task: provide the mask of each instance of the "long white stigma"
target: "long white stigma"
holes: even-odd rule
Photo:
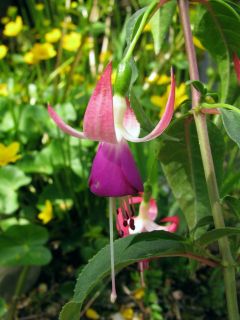
[[[110,300],[113,304],[114,303],[117,297],[116,291],[115,276],[114,256],[113,231],[113,215],[115,211],[115,199],[110,197],[109,200],[109,220],[110,238],[110,248],[111,266],[111,275],[112,287],[112,291],[111,293]]]

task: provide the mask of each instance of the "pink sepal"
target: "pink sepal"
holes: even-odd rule
[[[172,217],[167,217],[162,219],[161,221],[160,219],[161,224],[163,222],[170,222],[171,224],[167,226],[165,230],[169,232],[176,232],[178,228],[180,221],[179,217],[177,216],[170,216]]]
[[[72,136],[82,139],[87,138],[83,132],[80,132],[74,129],[70,126],[66,124],[54,110],[49,104],[48,107],[48,112],[50,116],[59,128],[64,132]]]
[[[124,120],[123,124],[126,130],[134,137],[138,137],[140,133],[140,124],[137,119],[132,108],[131,109],[130,103],[128,99],[126,99],[127,107],[127,108],[124,115]]]
[[[114,125],[113,110],[112,87],[111,81],[112,63],[109,63],[101,76],[89,101],[84,117],[83,126],[84,132],[89,139],[105,142],[112,143],[117,143],[116,138]]]
[[[163,131],[167,128],[172,118],[174,112],[175,94],[175,80],[174,76],[173,69],[171,69],[171,88],[166,107],[163,116],[159,122],[153,130],[153,131],[146,136],[141,138],[137,138],[131,135],[131,133],[127,131],[127,130],[124,126],[122,129],[122,134],[125,139],[128,140],[132,142],[143,142],[151,140],[156,138],[160,135],[161,135]]]

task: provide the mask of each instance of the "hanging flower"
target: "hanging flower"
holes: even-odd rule
[[[8,22],[5,26],[4,31],[3,29],[3,34],[8,37],[14,37],[18,35],[21,31],[23,27],[23,24],[21,16],[17,16],[16,20],[14,21]]]
[[[117,209],[117,215],[116,226],[120,237],[125,237],[131,234],[136,234],[144,232],[149,232],[153,231],[162,230],[170,232],[176,232],[179,224],[179,220],[178,216],[167,217],[159,221],[162,223],[171,223],[168,225],[160,225],[154,222],[156,220],[158,212],[157,206],[155,200],[151,198],[149,202],[145,202],[141,196],[139,197],[132,197],[129,201],[128,205],[122,206]],[[142,286],[145,286],[143,274],[144,270],[148,269],[149,265],[149,260],[146,259],[139,262],[139,270],[140,270]],[[134,205],[140,203],[138,216],[133,216],[134,210]]]
[[[0,60],[4,58],[7,54],[8,50],[8,47],[4,45],[0,45]]]
[[[149,232],[157,230],[162,230],[170,232],[176,232],[179,224],[179,220],[178,216],[167,217],[161,220],[162,223],[170,222],[170,224],[166,226],[158,224],[154,222],[157,217],[158,211],[156,203],[154,199],[150,199],[150,202],[145,202],[141,196],[137,197],[132,197],[129,202],[129,206],[123,207],[118,208],[117,213],[117,229],[120,235],[124,237],[130,234],[135,234],[145,232]],[[139,212],[138,216],[134,217],[132,213],[134,210],[132,206],[140,203]]]
[[[124,139],[134,142],[142,142],[151,140],[159,136],[167,127],[171,120],[174,109],[174,100],[175,80],[172,72],[171,79],[172,83],[169,97],[165,111],[162,118],[152,132],[142,138],[138,138],[140,131],[140,125],[135,116],[133,111],[125,98],[118,95],[113,96],[111,80],[112,66],[110,62],[97,84],[88,104],[84,117],[83,124],[83,132],[77,131],[65,123],[49,105],[48,110],[49,114],[60,129],[66,133],[81,139],[89,139],[101,142],[96,157],[93,162],[92,170],[89,181],[91,190],[96,194],[100,196],[118,196],[129,195],[129,190],[132,190],[133,186],[129,184],[126,189],[127,182],[133,179],[134,183],[134,188],[138,186],[135,193],[144,190],[137,179],[138,175],[135,169],[132,177],[130,170],[126,170],[130,162],[133,171],[134,162],[129,149]],[[122,183],[117,182],[118,186],[118,191],[116,191],[116,180],[111,182],[109,175],[100,175],[97,170],[100,166],[107,168],[106,163],[114,163],[113,169],[119,172],[118,176]],[[108,187],[104,180],[108,176]]]
[[[55,28],[53,29],[47,33],[45,34],[45,38],[48,43],[53,43],[58,42],[61,37],[61,30],[57,28]]]
[[[16,162],[17,160],[21,158],[21,155],[18,154],[20,148],[20,144],[18,142],[14,142],[7,146],[3,145],[5,144],[0,143],[0,167],[3,166],[7,165],[7,164]]]
[[[38,218],[44,223],[42,224],[47,224],[49,222],[53,219],[53,212],[52,203],[48,200],[46,200],[45,203],[43,210],[38,214]]]

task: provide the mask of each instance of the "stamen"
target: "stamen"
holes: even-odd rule
[[[135,230],[135,228],[134,219],[130,219],[129,227],[133,230]]]
[[[128,226],[128,224],[127,220],[124,220],[123,222],[123,226],[126,227]]]
[[[109,220],[110,238],[110,248],[111,266],[111,276],[112,286],[112,290],[110,298],[110,300],[113,304],[114,303],[117,297],[116,291],[115,276],[114,256],[114,252],[113,235],[113,213],[115,210],[115,203],[114,198],[110,197],[109,200]]]

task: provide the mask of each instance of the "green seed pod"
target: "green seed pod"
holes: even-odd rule
[[[132,70],[131,66],[129,62],[121,62],[118,66],[116,78],[114,88],[114,93],[119,95],[122,96],[126,96],[128,90],[130,85],[131,80]]]

